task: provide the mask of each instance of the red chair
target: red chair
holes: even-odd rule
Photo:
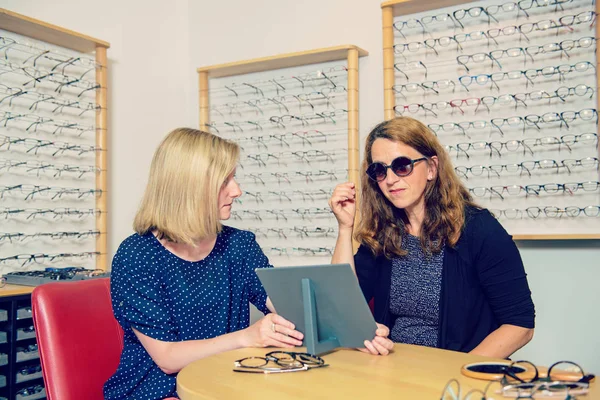
[[[115,319],[112,311],[109,282],[108,277],[84,281],[48,283],[35,288],[32,294],[32,311],[47,396],[47,400],[103,400],[103,384],[117,369],[123,346],[123,331]]]

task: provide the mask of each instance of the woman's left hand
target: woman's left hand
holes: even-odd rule
[[[359,348],[358,350],[362,351],[362,352],[374,355],[388,355],[393,348],[394,344],[388,337],[390,332],[388,327],[384,325],[377,323],[377,327],[376,334],[375,338],[371,341],[365,340],[364,342],[365,348]]]

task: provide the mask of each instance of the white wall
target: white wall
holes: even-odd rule
[[[54,0],[50,2],[41,0],[0,0],[0,7],[51,23],[109,42],[111,46],[108,51],[109,65],[109,122],[109,154],[109,250],[114,252],[122,240],[132,233],[131,223],[146,182],[152,155],[159,142],[169,130],[179,126],[192,126],[196,120],[190,118],[191,110],[197,102],[189,93],[196,92],[189,60],[187,0],[157,1],[129,0],[105,0],[101,2],[69,0]]]
[[[297,1],[259,0],[248,2],[243,0],[225,3],[206,1],[190,1],[189,23],[190,29],[190,60],[193,66],[203,66],[286,53],[346,44],[356,45],[368,51],[371,55],[360,60],[360,126],[363,133],[383,119],[383,96],[381,14],[378,0],[311,0]]]
[[[542,242],[524,242],[518,243],[526,270],[536,309],[536,329],[533,341],[516,354],[514,358],[532,360],[543,365],[547,365],[560,359],[576,361],[592,372],[600,374],[600,241],[544,241]]]
[[[369,51],[371,55],[360,62],[360,124],[362,136],[383,117],[381,13],[379,0],[305,0],[209,1],[177,0],[168,2],[155,0],[102,1],[100,12],[94,13],[99,3],[86,0],[43,1],[39,0],[0,0],[2,7],[111,42],[109,53],[111,91],[109,95],[111,147],[111,237],[110,244],[112,251],[131,230],[131,222],[145,183],[151,155],[159,140],[172,128],[183,125],[198,126],[196,67],[220,63],[343,44],[355,44]],[[516,355],[544,365],[563,358],[578,361],[586,369],[600,374],[600,241],[572,241],[564,242],[519,243],[537,310],[536,332],[533,341]]]

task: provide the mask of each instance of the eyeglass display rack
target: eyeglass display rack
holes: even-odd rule
[[[330,260],[335,238],[335,219],[329,209],[327,201],[334,186],[347,180],[359,185],[358,76],[359,58],[369,54],[352,44],[198,68],[199,82],[200,125],[202,129],[237,142],[241,148],[240,164],[237,169],[236,179],[240,184],[243,194],[234,204],[231,218],[227,224],[254,232],[263,250],[274,264],[289,265],[301,263],[303,258]]]
[[[91,203],[92,208],[103,212],[93,213],[92,228],[99,232],[92,241],[98,255],[90,267],[106,271],[107,227],[107,53],[109,43],[60,27],[0,8],[0,28],[3,32],[2,47],[11,43],[19,43],[20,50],[13,47],[5,58],[6,49],[2,49],[3,55],[0,78],[3,126],[13,126],[13,130],[9,133],[2,129],[2,136],[14,136],[14,120],[30,128],[23,130],[21,139],[8,142],[16,147],[27,140],[37,140],[37,148],[32,151],[28,160],[26,151],[21,152],[24,156],[18,160],[11,148],[0,151],[2,184],[15,185],[20,177],[12,173],[22,160],[39,164],[39,175],[46,173],[47,161],[36,157],[35,150],[47,146],[49,140],[37,136],[43,125],[54,124],[56,138],[50,139],[64,142],[79,140],[60,136],[62,132],[69,129],[68,116],[77,114],[62,113],[66,109],[93,110],[94,133],[91,145],[103,150],[94,152],[90,168],[95,172],[80,180],[101,193]],[[33,287],[8,284],[0,288],[0,399],[19,400],[33,400],[46,398],[31,311],[31,294]],[[39,228],[35,224],[45,219],[36,217],[36,213],[43,214],[44,210],[37,209],[33,199],[25,199],[22,204],[8,206],[15,210],[28,210],[30,218],[24,218],[27,229],[35,226],[36,232],[21,230],[37,241],[44,235],[34,236],[41,230],[46,232],[64,227],[50,216]],[[24,64],[11,62],[11,52],[41,50],[36,61],[40,61],[45,54],[71,54],[70,58],[58,60],[53,71],[45,70],[46,74],[40,73],[42,62],[31,68]],[[68,75],[71,65],[78,62],[78,54],[93,61],[94,65],[86,76],[95,83],[92,88],[80,87],[76,95],[69,95],[69,89],[78,86],[78,82],[58,81]],[[36,82],[19,91],[9,78],[9,70],[31,76]],[[56,162],[60,162],[61,169],[55,168],[49,175],[56,173],[76,174],[83,170],[72,161],[64,160],[59,153]],[[52,79],[53,75],[57,80],[57,91],[53,93],[41,93],[41,83],[45,78]],[[2,242],[3,256],[21,253],[10,239]],[[11,108],[24,100],[31,102],[31,109],[24,112]],[[63,154],[69,151],[67,146],[55,146]],[[59,232],[58,237],[72,237],[70,232]],[[49,115],[42,115],[43,108],[51,106]],[[58,199],[56,207],[70,207]],[[38,185],[61,186],[54,183],[43,182]],[[43,195],[38,187],[32,196]],[[2,273],[10,272],[11,268],[3,266]],[[22,268],[17,267],[12,270],[21,271],[32,267]],[[9,42],[4,37],[18,38]],[[73,212],[65,208],[65,215]],[[2,231],[6,230],[7,225],[5,220]],[[86,143],[79,146],[85,150]],[[86,95],[76,96],[84,91]]]
[[[85,267],[89,269],[107,269],[107,86],[108,82],[107,53],[110,43],[0,8],[0,121],[0,193],[0,212],[3,222],[0,232],[0,273],[44,269],[48,267]]]
[[[491,210],[515,240],[600,239],[600,195],[598,163],[599,156],[597,135],[598,97],[598,54],[596,50],[598,4],[589,0],[562,0],[482,1],[442,0],[430,1],[402,0],[382,2],[384,74],[384,115],[387,120],[399,115],[414,117],[429,126],[449,152],[457,173],[474,195],[474,201]]]

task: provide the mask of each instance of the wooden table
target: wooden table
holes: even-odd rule
[[[329,367],[300,372],[277,374],[255,374],[232,372],[233,361],[248,356],[263,356],[272,349],[242,349],[224,353],[194,362],[179,372],[177,379],[177,389],[181,400],[210,399],[258,399],[262,400],[307,399],[439,399],[443,388],[450,379],[455,378],[460,382],[462,395],[474,388],[483,389],[488,382],[465,377],[460,374],[460,367],[467,363],[493,360],[485,357],[418,346],[396,344],[394,352],[387,357],[373,356],[349,349],[342,349],[323,356]],[[581,400],[600,399],[600,390],[597,383],[593,383],[588,394],[577,398]]]
[[[14,296],[19,295],[27,294],[31,294],[35,287],[31,286],[27,286],[10,284],[6,284],[6,285],[0,288],[0,297]]]

